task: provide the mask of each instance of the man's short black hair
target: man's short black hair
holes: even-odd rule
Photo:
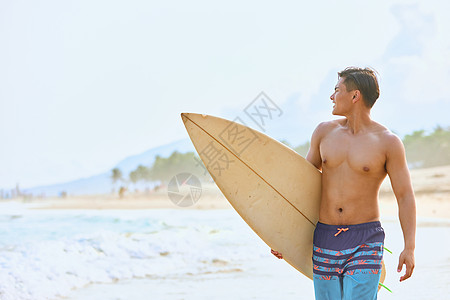
[[[375,102],[378,98],[380,94],[378,82],[375,71],[370,68],[365,68],[349,67],[344,70],[338,73],[339,78],[344,78],[343,84],[345,84],[347,91],[359,90],[362,93],[364,104],[371,109]]]

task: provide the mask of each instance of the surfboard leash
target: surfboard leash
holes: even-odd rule
[[[379,285],[387,290],[391,293],[393,293],[392,290],[391,290],[386,286],[383,284],[379,282]],[[393,252],[384,246],[383,245],[384,250],[385,250],[391,254],[393,254]]]

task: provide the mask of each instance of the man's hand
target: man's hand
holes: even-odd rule
[[[277,251],[273,250],[274,249],[271,249],[271,253],[277,257],[279,259],[283,259],[283,258],[282,254]]]
[[[415,266],[414,250],[410,250],[404,249],[406,250],[403,250],[399,257],[399,262],[397,272],[401,272],[403,265],[406,265],[406,273],[400,278],[400,282],[401,282],[411,277],[412,274]]]

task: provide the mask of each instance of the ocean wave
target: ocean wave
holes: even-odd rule
[[[0,299],[6,300],[29,299],[51,299],[67,296],[72,289],[80,288],[92,283],[110,283],[119,280],[134,278],[164,278],[172,276],[242,272],[242,261],[254,260],[263,255],[267,254],[248,248],[248,240],[242,238],[241,230],[248,230],[244,224],[232,217],[219,224],[214,221],[214,214],[201,216],[188,212],[184,214],[163,212],[156,213],[152,212],[150,216],[136,215],[132,216],[102,215],[83,213],[69,215],[57,214],[32,214],[13,219],[0,219],[1,227],[7,223],[11,231],[0,233],[0,237],[3,241],[0,247]],[[26,234],[14,239],[18,234]]]

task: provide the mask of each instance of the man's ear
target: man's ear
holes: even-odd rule
[[[352,103],[355,103],[359,101],[361,97],[361,94],[359,90],[354,90],[353,93],[354,93],[352,99]]]

